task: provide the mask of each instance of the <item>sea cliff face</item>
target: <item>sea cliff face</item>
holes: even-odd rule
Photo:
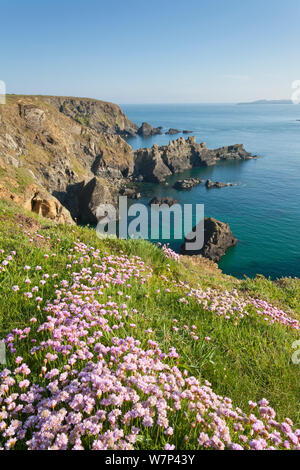
[[[9,185],[8,179],[11,173],[26,173],[28,181],[54,197],[69,210],[73,218],[80,219],[79,203],[83,189],[94,178],[100,178],[102,185],[110,188],[110,201],[113,201],[119,187],[127,181],[134,169],[134,152],[132,147],[118,134],[134,124],[127,119],[118,106],[94,100],[55,97],[17,96],[7,97],[7,104],[0,107],[0,161],[3,187]],[[88,112],[89,118],[85,120]]]

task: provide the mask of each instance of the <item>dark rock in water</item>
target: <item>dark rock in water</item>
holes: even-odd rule
[[[170,128],[166,133],[166,135],[174,135],[180,133],[180,130],[174,128]]]
[[[192,256],[193,255],[201,255],[214,261],[214,262],[218,262],[225,254],[227,249],[236,245],[237,241],[236,237],[232,233],[228,224],[217,220],[213,218],[204,218],[204,243],[202,248],[198,250],[187,250],[186,243],[192,243],[193,240],[190,241],[186,239],[181,247],[181,254]],[[195,226],[193,230],[195,232]]]
[[[169,207],[177,203],[178,201],[170,197],[154,197],[149,203],[149,205],[156,204],[160,205],[165,204],[167,204]]]
[[[139,192],[134,188],[132,188],[129,187],[121,189],[120,193],[122,196],[126,196],[131,199],[140,199],[141,197],[141,193]]]
[[[215,150],[208,150],[205,143],[197,143],[195,137],[189,137],[185,140],[182,136],[181,138],[171,141],[168,145],[162,146],[155,145],[151,148],[143,148],[136,151],[135,153],[134,176],[138,177],[143,176],[145,182],[163,182],[168,175],[182,172],[188,169],[215,165],[218,161],[227,160],[247,160],[256,158],[246,151],[241,144],[223,147]]]
[[[155,128],[152,127],[149,123],[143,122],[140,128],[138,129],[137,134],[141,136],[146,137],[155,135],[162,134],[162,129],[161,127]]]
[[[208,189],[215,188],[220,188],[232,186],[236,186],[236,184],[232,183],[214,182],[209,179],[208,179],[205,184]]]
[[[190,134],[194,132],[190,130],[189,130],[183,130],[182,133],[185,134]]]
[[[195,186],[200,184],[204,181],[198,178],[188,178],[183,180],[178,180],[173,186],[174,189],[181,190],[189,190]]]

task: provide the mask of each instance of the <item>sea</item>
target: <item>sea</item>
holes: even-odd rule
[[[233,233],[238,239],[238,244],[229,250],[219,263],[222,272],[241,278],[247,277],[254,278],[258,273],[272,279],[283,277],[300,277],[300,120],[300,106],[289,104],[164,104],[129,105],[121,106],[129,119],[139,125],[144,121],[149,123],[154,127],[163,126],[163,133],[170,128],[191,130],[198,142],[206,142],[208,149],[234,144],[243,144],[246,150],[260,157],[258,159],[241,162],[224,162],[211,167],[198,168],[174,175],[167,179],[167,184],[144,184],[141,202],[145,202],[155,196],[171,196],[183,204],[204,204],[205,217],[213,217],[229,224]],[[175,181],[189,176],[216,181],[235,183],[236,186],[207,190],[204,184],[195,187],[190,191],[177,191],[172,186]],[[184,134],[171,136],[163,134],[145,138],[138,136],[127,140],[133,148],[150,147],[154,144],[164,145]],[[175,251],[179,251],[182,240],[171,240],[170,245]]]

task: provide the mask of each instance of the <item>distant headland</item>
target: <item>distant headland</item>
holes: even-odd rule
[[[292,100],[287,99],[279,100],[272,100],[260,99],[262,100],[258,100],[249,102],[245,102],[237,103],[239,105],[245,105],[268,104],[272,105],[277,104],[281,105],[290,104],[294,104]]]

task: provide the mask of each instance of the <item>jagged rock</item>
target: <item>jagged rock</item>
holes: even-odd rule
[[[75,224],[68,210],[53,196],[39,186],[34,184],[30,184],[20,193],[9,188],[18,188],[17,182],[10,178],[8,178],[8,185],[6,184],[4,179],[0,184],[0,199],[4,199],[12,201],[18,205],[23,207],[27,210],[36,213],[41,216],[50,219],[54,222],[64,224]]]
[[[234,186],[237,184],[232,183],[214,182],[209,179],[208,179],[205,184],[208,189],[215,188],[220,188],[232,186]]]
[[[170,128],[166,133],[166,135],[175,135],[181,132],[180,131],[180,130],[174,128]]]
[[[73,224],[74,222],[68,210],[54,197],[49,194],[46,194],[45,191],[37,189],[34,193],[32,198],[25,203],[24,207],[46,218],[48,218],[58,223],[65,224]]]
[[[167,145],[159,147],[155,145],[150,149],[148,148],[140,149],[135,152],[135,161],[134,176],[143,176],[145,181],[163,182],[169,174],[179,173],[191,168],[214,165],[221,160],[246,160],[255,158],[243,148],[243,145],[235,145],[223,147],[215,150],[207,149],[205,142],[198,144],[194,136],[186,139],[182,137],[172,141]]]
[[[94,177],[84,186],[80,192],[79,197],[79,207],[78,222],[82,224],[87,224],[96,225],[98,221],[97,210],[100,204],[112,204],[117,210],[118,200],[118,188],[109,183],[102,178]]]
[[[149,203],[150,207],[153,204],[161,205],[164,204],[168,205],[169,207],[177,203],[178,202],[177,200],[170,197],[154,197]]]
[[[154,145],[151,149],[141,149],[135,152],[135,172],[138,177],[142,176],[145,181],[156,182],[164,181],[164,179],[172,174],[171,170],[166,166],[162,159],[162,156],[158,145]]]
[[[202,248],[198,250],[186,250],[186,244],[188,241],[186,238],[181,248],[181,254],[188,255],[201,255],[212,260],[212,261],[217,262],[225,255],[227,249],[236,245],[237,241],[236,237],[232,233],[228,224],[217,220],[213,218],[204,218],[204,243]],[[195,226],[193,230],[195,230]]]
[[[182,180],[178,180],[172,187],[178,190],[189,190],[195,186],[200,184],[204,181],[202,179],[198,178],[189,178]]]
[[[46,118],[46,114],[45,111],[33,105],[24,105],[20,103],[19,104],[19,113],[21,117],[25,119],[27,127],[39,132],[43,129],[43,126]]]
[[[137,134],[141,136],[145,137],[162,134],[162,132],[161,127],[153,128],[149,123],[143,122],[141,126],[137,131]]]

